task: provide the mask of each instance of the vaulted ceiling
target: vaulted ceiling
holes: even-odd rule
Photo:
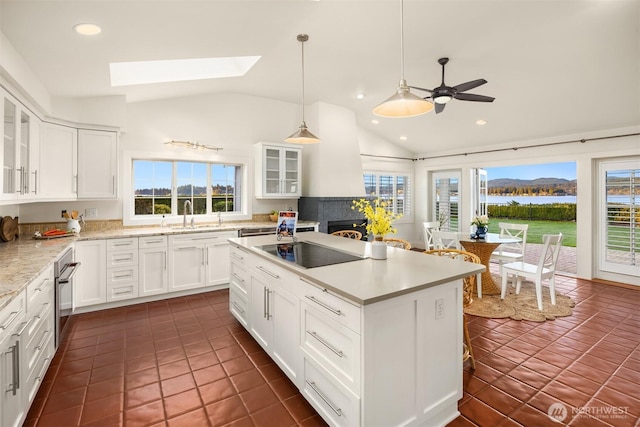
[[[443,113],[404,119],[381,119],[374,125],[372,108],[395,92],[400,76],[400,0],[195,1],[189,0],[60,1],[0,0],[0,29],[53,96],[74,98],[125,94],[128,102],[219,92],[237,92],[297,103],[301,102],[300,47],[296,35],[304,32],[311,38],[305,45],[306,104],[321,101],[346,107],[355,111],[358,125],[416,153],[431,153],[606,129],[640,125],[640,2],[636,0],[468,0],[404,0],[404,74],[409,84],[432,89],[441,83],[441,69],[436,60],[449,56],[445,82],[451,86],[483,77],[488,83],[469,92],[496,97],[493,103],[450,101]],[[245,77],[110,88],[109,62],[235,56],[258,55],[262,57]],[[96,37],[82,37],[72,31],[72,26],[80,22],[96,22],[104,31]],[[478,118],[488,121],[485,126],[475,125]],[[359,91],[367,95],[361,100],[355,98]]]

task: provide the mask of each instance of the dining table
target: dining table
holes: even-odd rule
[[[467,237],[463,236],[459,238],[460,243],[466,251],[470,252],[476,255],[480,258],[482,264],[486,267],[485,271],[481,273],[481,293],[478,293],[479,298],[482,294],[491,295],[496,295],[501,293],[501,287],[495,283],[492,277],[489,265],[492,253],[500,244],[519,243],[523,239],[512,237],[504,237],[497,233],[487,233],[483,239],[476,238],[472,236]],[[473,290],[477,292],[477,288]]]

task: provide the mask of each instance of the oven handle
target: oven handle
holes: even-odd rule
[[[73,276],[77,270],[77,268],[82,264],[78,262],[67,263],[60,277],[58,277],[58,282],[59,284],[68,283]]]

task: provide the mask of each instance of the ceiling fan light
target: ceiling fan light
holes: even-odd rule
[[[373,109],[373,113],[378,116],[390,118],[397,118],[412,117],[424,114],[430,112],[435,107],[432,103],[410,92],[405,80],[401,80],[396,93]]]
[[[452,98],[452,96],[448,95],[438,95],[433,98],[434,102],[438,104],[445,104],[451,100]]]
[[[320,139],[310,132],[307,127],[305,122],[302,122],[298,130],[291,135],[285,139],[285,142],[291,143],[306,144],[310,144],[319,143]]]

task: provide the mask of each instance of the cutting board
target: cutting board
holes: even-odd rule
[[[2,218],[0,225],[0,239],[5,242],[12,241],[18,236],[18,217],[12,219],[9,215]]]

